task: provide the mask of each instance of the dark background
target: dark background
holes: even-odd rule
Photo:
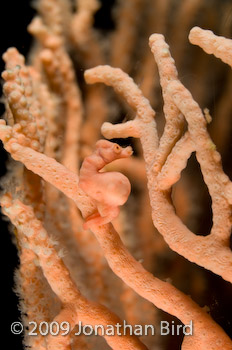
[[[3,292],[2,299],[2,320],[4,328],[4,333],[2,333],[5,340],[5,346],[9,349],[15,349],[19,350],[23,349],[22,344],[22,339],[20,335],[13,335],[10,331],[10,327],[11,323],[20,320],[20,314],[17,306],[18,300],[13,290],[13,283],[14,271],[18,263],[17,252],[16,247],[12,244],[11,237],[7,229],[7,222],[1,219],[1,269],[3,274],[1,291]],[[30,22],[35,12],[29,5],[29,1],[25,0],[16,1],[14,0],[1,1],[0,8],[0,31],[1,35],[0,42],[0,57],[5,52],[7,48],[14,46],[24,55],[26,55],[29,49],[31,41],[30,35],[27,32],[27,26]],[[0,177],[6,173],[5,164],[7,156],[1,145],[0,150]],[[4,63],[2,59],[0,59],[0,71],[4,71]],[[2,104],[0,104],[0,112],[2,116],[4,109]]]

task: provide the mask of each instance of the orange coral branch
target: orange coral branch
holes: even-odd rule
[[[100,323],[105,327],[108,325],[122,324],[121,320],[112,312],[102,305],[88,301],[80,292],[72,280],[67,269],[49,239],[46,231],[43,227],[40,221],[36,219],[31,208],[18,200],[12,200],[10,196],[6,195],[1,198],[1,205],[4,209],[4,213],[9,216],[11,220],[24,237],[25,243],[27,242],[29,246],[38,256],[40,264],[47,279],[52,288],[64,305],[64,310],[59,314],[58,319],[61,320],[65,319],[73,327],[79,318],[84,324],[88,324],[94,326]],[[115,332],[115,336],[104,334],[104,338],[113,349],[130,350],[134,349],[141,350],[147,349],[138,339],[137,337],[123,334],[119,335]],[[55,344],[57,348],[68,349],[68,345],[64,338],[59,338]],[[49,340],[49,345],[48,349],[51,350],[54,344],[51,338]]]
[[[232,258],[229,246],[229,239],[231,224],[230,219],[231,211],[227,200],[222,194],[226,186],[230,183],[228,177],[223,173],[219,155],[214,149],[206,130],[206,122],[197,105],[192,99],[185,88],[185,95],[179,95],[178,103],[181,103],[183,107],[178,106],[185,114],[193,110],[197,109],[196,113],[189,118],[185,115],[195,138],[199,140],[197,150],[210,159],[209,164],[206,157],[201,164],[205,165],[205,169],[207,185],[210,185],[210,190],[211,194],[215,199],[213,206],[214,218],[214,225],[212,231],[212,236],[202,237],[194,235],[180,220],[175,214],[167,192],[160,189],[156,179],[158,174],[151,168],[154,161],[154,154],[156,154],[156,144],[154,144],[154,138],[156,141],[156,131],[151,128],[147,129],[148,122],[146,118],[139,118],[140,126],[140,137],[144,152],[144,156],[147,166],[147,173],[153,220],[154,224],[165,239],[171,248],[188,259],[201,265],[211,270],[220,275],[227,280],[232,281],[231,268]],[[86,72],[87,82],[104,82],[111,85],[124,96],[135,109],[138,108],[138,115],[143,111],[146,117],[146,113],[152,115],[148,106],[144,104],[142,110],[138,101],[142,100],[141,93],[137,91],[132,81],[126,74],[121,72],[117,69],[117,77],[114,76],[115,68],[105,67],[97,67]],[[103,125],[103,129],[105,137],[118,137],[118,125],[112,125],[108,123]],[[124,131],[120,136],[130,135],[130,129],[127,122],[119,127]],[[179,84],[177,80],[170,83],[168,88],[168,92],[172,96],[178,93],[170,88]],[[133,101],[130,94],[134,89],[140,98]],[[207,256],[204,252],[208,244],[212,248],[207,251]],[[215,240],[215,236],[219,237],[219,242]],[[124,79],[124,84],[121,83],[122,76]],[[137,122],[136,118],[130,125]],[[214,186],[215,179],[217,185]],[[218,195],[220,199],[218,202]]]
[[[221,36],[216,36],[212,31],[208,30],[204,30],[198,27],[194,27],[190,32],[189,37],[190,42],[193,44],[200,46],[205,52],[209,54],[213,54],[224,62],[231,66],[232,66],[232,40],[230,39],[225,38]]]
[[[196,349],[200,346],[206,346],[206,344],[210,344],[213,350],[216,340],[222,343],[224,348],[229,350],[231,345],[229,338],[222,332],[219,326],[214,323],[208,315],[189,298],[168,283],[160,281],[144,269],[141,264],[136,261],[129,253],[121,241],[118,235],[110,224],[102,226],[96,226],[92,228],[103,250],[109,264],[113,271],[138,293],[153,303],[157,306],[181,319],[184,324],[194,319],[196,332],[195,337],[195,343]],[[18,145],[12,149],[13,157],[17,153],[16,158],[19,154],[22,160],[27,162],[28,156],[30,152],[26,151],[26,157],[23,157],[23,147]],[[51,180],[54,175],[51,169],[42,170],[34,164],[36,169],[39,169],[40,175]],[[70,196],[71,192],[68,192],[65,187],[61,186],[57,180],[56,184]],[[57,168],[54,160],[52,164],[54,168],[64,171],[62,165]],[[54,290],[59,294],[59,289],[54,280]],[[79,206],[83,207],[82,199],[79,196]],[[67,302],[66,297],[62,297],[61,300]],[[205,327],[211,331],[205,333]],[[85,206],[83,212],[84,214],[87,208]],[[68,281],[66,288],[71,284]],[[52,275],[48,277],[52,280]],[[37,158],[35,153],[33,157]],[[46,156],[42,159],[46,160]],[[31,158],[30,163],[33,163]],[[61,179],[64,177],[61,175]]]

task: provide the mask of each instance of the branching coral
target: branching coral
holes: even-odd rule
[[[153,118],[150,118],[150,123],[153,123],[153,129],[149,124],[149,115],[152,115],[151,107],[144,102],[138,91],[130,96],[130,92],[136,90],[136,86],[129,77],[110,67],[97,67],[87,71],[85,76],[88,83],[103,82],[114,87],[116,91],[121,93],[127,101],[137,112],[136,120],[119,125],[103,124],[102,132],[105,137],[110,138],[136,136],[141,138],[147,169],[148,184],[153,214],[153,221],[159,232],[163,234],[170,247],[190,260],[199,264],[219,274],[232,283],[231,269],[232,259],[229,243],[231,230],[231,210],[227,192],[231,185],[229,178],[224,173],[221,166],[221,158],[207,132],[205,117],[187,89],[178,81],[168,49],[164,43],[162,36],[155,34],[150,39],[152,51],[161,53],[155,55],[160,72],[164,102],[164,111],[167,121],[159,146],[157,148],[157,138]],[[181,172],[186,165],[187,160],[195,150],[207,185],[212,199],[212,206],[214,214],[214,223],[210,236],[204,237],[197,237],[184,226],[175,214],[169,200],[169,189],[179,178]],[[169,152],[181,130],[182,114],[186,117],[189,126],[188,131]],[[168,63],[164,62],[168,57]],[[177,107],[173,107],[174,102]],[[187,248],[191,246],[191,251]],[[165,164],[162,159],[166,160]],[[194,144],[192,140],[196,140]]]
[[[28,29],[38,40],[29,66],[15,48],[10,48],[3,57],[7,67],[2,76],[5,81],[3,88],[6,104],[5,120],[0,121],[0,137],[5,148],[14,160],[19,162],[4,181],[5,188],[0,200],[3,212],[16,228],[20,262],[18,277],[18,290],[21,298],[25,326],[31,321],[69,322],[71,332],[65,336],[39,336],[32,338],[25,333],[25,344],[33,349],[86,349],[94,343],[86,337],[77,339],[74,333],[79,321],[92,326],[122,325],[122,317],[126,315],[132,324],[154,322],[157,317],[151,304],[177,318],[185,325],[194,324],[194,334],[184,336],[182,350],[197,349],[232,349],[231,339],[203,308],[168,281],[164,281],[151,273],[153,248],[157,254],[159,248],[152,245],[154,230],[151,220],[170,248],[188,260],[202,266],[232,283],[232,256],[230,246],[231,224],[232,184],[222,167],[221,157],[206,127],[211,118],[208,111],[204,113],[189,91],[179,79],[176,67],[163,34],[152,34],[149,41],[151,52],[142,58],[144,79],[140,88],[127,73],[134,73],[129,62],[137,43],[135,33],[130,26],[139,25],[138,12],[144,10],[150,27],[143,32],[151,34],[154,28],[142,1],[120,3],[118,8],[119,24],[112,37],[113,48],[111,55],[99,45],[97,32],[91,26],[99,5],[97,1],[77,1],[74,13],[68,1],[39,0],[38,5],[39,16],[32,21]],[[179,180],[194,151],[212,201],[213,223],[209,236],[197,235],[188,228],[177,214],[172,198],[172,190]],[[84,78],[87,84],[103,83],[112,87],[125,101],[135,115],[134,119],[116,123],[106,122],[106,118],[111,112],[105,96],[105,90],[100,86],[85,87],[81,93],[75,70],[75,58],[68,55],[70,47],[74,47],[85,69]],[[128,228],[126,216],[131,215],[126,202],[137,183],[142,189],[140,228],[147,232],[140,232],[137,238],[144,255],[148,254],[146,263],[137,260],[128,249],[126,230],[133,231],[133,226]],[[194,27],[188,36],[191,42],[231,66],[232,40],[217,36],[213,32]],[[98,331],[112,349],[133,349],[160,348],[155,339],[126,334],[106,335]],[[163,99],[164,127],[162,132],[154,109],[147,98],[158,81],[152,61],[156,62]],[[202,1],[192,1],[179,9],[177,18],[182,18],[186,12],[190,19],[199,9]],[[134,155],[131,146],[122,147],[116,143],[100,139],[100,127],[104,137],[108,139],[136,138],[142,141],[133,143]],[[160,14],[167,13],[169,1],[152,4]],[[181,62],[184,40],[178,39],[176,62]],[[165,18],[157,23],[162,33],[165,28]],[[181,28],[176,25],[175,32],[177,37],[182,38]],[[155,85],[151,81],[148,66],[154,74]],[[68,251],[63,258],[59,245]],[[34,296],[27,290],[32,282]],[[112,65],[97,65],[106,63],[108,56]],[[183,189],[184,201],[190,199]],[[191,19],[183,23],[186,30]],[[136,245],[134,236],[130,247]],[[109,91],[108,100],[113,98]],[[149,198],[145,188],[147,183]]]

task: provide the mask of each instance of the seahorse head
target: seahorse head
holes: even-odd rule
[[[132,155],[133,151],[131,147],[129,146],[128,146],[124,148],[120,146],[116,143],[111,142],[107,140],[99,140],[96,144],[96,151],[97,149],[99,153],[102,158],[104,158],[107,163],[108,163],[116,159],[125,158],[129,157]]]

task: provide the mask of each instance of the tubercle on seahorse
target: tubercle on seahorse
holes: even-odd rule
[[[126,158],[130,157],[133,152],[131,147],[122,148],[118,144],[105,140],[99,140],[96,144],[96,148],[92,155],[85,158],[80,169],[79,186],[83,191],[96,201],[97,207],[97,211],[86,218],[84,225],[84,229],[88,229],[93,225],[102,225],[110,222],[119,215],[119,206],[123,205],[128,199],[131,189],[130,183],[127,177],[118,172],[99,172],[106,165],[117,159]]]

